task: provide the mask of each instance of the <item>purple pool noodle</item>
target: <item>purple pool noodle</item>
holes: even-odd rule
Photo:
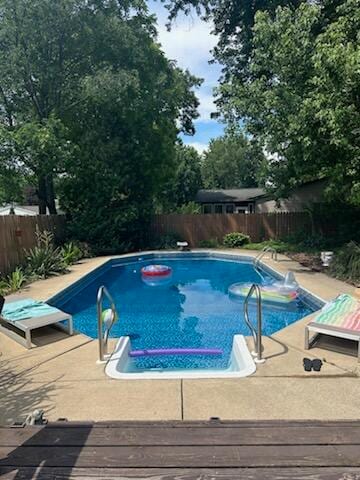
[[[197,349],[187,348],[173,348],[171,349],[159,349],[137,350],[133,350],[129,352],[129,357],[157,356],[162,355],[221,355],[224,351],[221,349],[214,349],[216,348],[209,349],[201,348]]]

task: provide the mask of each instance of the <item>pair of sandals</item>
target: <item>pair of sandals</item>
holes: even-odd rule
[[[320,371],[323,364],[322,360],[320,359],[316,359],[312,360],[308,358],[304,358],[303,361],[304,370],[310,372],[311,370],[319,372]]]

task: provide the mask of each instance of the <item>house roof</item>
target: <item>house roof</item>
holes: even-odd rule
[[[239,202],[252,200],[265,194],[265,190],[261,188],[244,188],[240,189],[214,189],[208,190],[202,189],[198,191],[194,201],[201,203],[210,203],[219,202],[223,203],[230,202]]]
[[[31,216],[38,215],[39,211],[39,207],[36,205],[23,205],[25,206],[19,205],[9,205],[9,204],[2,207],[0,207],[0,215],[6,213],[4,214],[8,214],[8,212],[13,206],[16,215],[29,215]],[[47,212],[48,214],[48,209]]]

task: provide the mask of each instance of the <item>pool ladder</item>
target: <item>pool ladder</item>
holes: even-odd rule
[[[99,351],[99,358],[98,362],[101,363],[105,361],[109,358],[108,349],[108,340],[110,331],[117,317],[117,312],[116,307],[114,301],[112,297],[108,291],[105,286],[101,286],[98,291],[97,298],[97,323],[98,329]],[[103,302],[105,296],[108,299],[113,315],[114,320],[106,328],[104,334],[103,331],[102,322]]]
[[[244,302],[244,316],[245,322],[250,330],[254,341],[254,350],[250,353],[255,357],[254,359],[255,363],[263,363],[266,361],[262,357],[262,307],[261,290],[259,285],[254,283],[250,288]],[[250,320],[248,310],[248,304],[254,292],[256,295],[257,317],[257,328],[254,327]]]
[[[261,271],[260,266],[259,264],[261,259],[265,256],[266,253],[271,252],[271,259],[273,259],[277,262],[277,252],[273,247],[267,246],[265,246],[254,259],[254,263],[253,261],[255,271],[256,271],[261,278],[261,279],[265,281],[265,279]]]
[[[260,261],[265,255],[266,253],[270,253],[271,251],[271,259],[273,259],[276,261],[278,260],[277,256],[277,252],[273,247],[267,246],[263,248],[255,258],[254,261],[254,266],[257,267]]]

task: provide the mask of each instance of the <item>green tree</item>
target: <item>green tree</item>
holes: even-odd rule
[[[123,102],[128,101],[127,118],[122,117],[121,123],[139,121],[136,109],[143,108],[142,122],[138,124],[139,132],[146,125],[144,135],[148,134],[146,128],[151,124],[153,133],[159,132],[157,142],[165,130],[156,125],[161,107],[165,119],[176,116],[187,133],[193,133],[192,119],[196,113],[197,103],[193,94],[183,90],[198,83],[193,77],[179,70],[165,59],[156,43],[154,18],[148,15],[145,4],[140,0],[121,2],[113,0],[33,0],[0,0],[0,22],[0,121],[3,127],[2,137],[7,138],[6,143],[11,143],[17,130],[28,124],[41,130],[47,127],[51,118],[61,123],[69,133],[69,140],[83,148],[86,142],[82,129],[87,121],[95,127],[95,118],[79,118],[85,114],[98,115],[96,102],[103,114],[105,104],[113,111],[116,105],[121,105],[124,114]],[[45,199],[50,211],[54,210],[54,159],[49,157],[43,161],[40,170],[30,172],[38,178],[38,191],[40,199]],[[2,161],[16,169],[18,160],[16,152],[11,159],[7,156]],[[114,96],[103,82],[109,82],[114,86],[119,97]],[[110,124],[106,134],[110,143],[114,125]],[[99,95],[108,96],[99,107]],[[58,143],[62,149],[63,138],[61,130]],[[42,201],[40,207],[43,214],[46,207]],[[154,89],[156,82],[164,90]],[[91,142],[91,133],[88,132],[87,142]],[[149,146],[149,142],[142,138],[141,142]],[[126,129],[117,125],[123,133]],[[93,108],[88,105],[92,98]],[[124,81],[123,89],[118,87]],[[150,140],[155,141],[155,133]],[[137,153],[132,153],[133,160]],[[170,133],[164,136],[169,139]],[[88,155],[91,148],[88,144]]]
[[[175,155],[175,169],[170,173],[171,177],[164,186],[160,196],[159,202],[161,205],[160,211],[172,211],[176,210],[187,211],[187,205],[194,201],[197,191],[202,187],[201,168],[201,158],[197,151],[191,146],[181,144],[176,146]],[[189,205],[189,211],[195,210],[193,206]]]
[[[267,175],[276,197],[286,195],[290,188],[307,180],[322,177],[330,177],[330,189],[333,195],[357,203],[360,176],[359,143],[357,129],[359,125],[359,34],[360,20],[358,0],[349,0],[337,10],[336,20],[324,27],[321,6],[313,4],[304,4],[294,11],[288,8],[278,9],[275,18],[265,12],[258,12],[254,29],[253,51],[249,69],[251,81],[245,83],[240,79],[233,78],[232,84],[222,86],[222,94],[230,99],[225,111],[229,118],[244,119],[249,132],[261,140],[270,156]]]
[[[218,43],[213,52],[215,58],[223,67],[223,74],[221,79],[221,83],[229,83],[234,75],[238,78],[241,77],[244,81],[249,78],[248,64],[252,51],[252,47],[253,29],[255,20],[255,16],[258,11],[267,12],[273,16],[278,6],[288,6],[294,9],[305,0],[187,0],[163,0],[169,10],[169,14],[170,26],[173,19],[182,11],[189,15],[193,9],[203,18],[207,21],[212,21],[214,26],[213,33],[217,35]],[[226,97],[222,97],[219,101],[219,104],[226,103]],[[338,0],[328,0],[329,3],[333,3]]]
[[[36,175],[42,210],[47,206],[54,212],[54,183],[59,175],[60,204],[72,218],[71,231],[81,239],[94,244],[98,250],[107,251],[130,247],[140,241],[140,234],[145,228],[143,223],[155,197],[174,168],[174,146],[180,130],[191,135],[194,131],[192,120],[196,118],[198,102],[193,90],[201,81],[176,67],[175,63],[166,59],[157,42],[154,18],[148,14],[145,4],[140,0],[121,2],[110,0],[0,0],[0,40],[2,47],[0,54],[0,109],[1,133],[3,140],[0,162],[8,168],[19,169],[25,174]]]
[[[25,184],[24,178],[16,171],[6,168],[2,168],[0,171],[0,206],[5,204],[20,203],[23,201],[24,197],[23,191]]]
[[[165,58],[153,36],[142,25],[132,21],[120,22],[111,13],[110,18],[104,18],[99,25],[98,36],[117,40],[106,44],[106,49],[99,49],[99,68],[93,73],[84,77],[76,113],[68,123],[79,150],[76,161],[70,161],[66,166],[66,173],[61,180],[61,204],[64,210],[71,213],[72,220],[71,231],[81,240],[88,241],[100,252],[124,251],[141,245],[153,203],[176,167],[175,154],[175,143],[180,130],[189,133],[193,132],[192,120],[196,115],[197,100],[192,90],[200,82],[187,72],[182,72],[176,65]]]
[[[205,152],[204,159],[202,165],[202,175],[205,188],[228,188],[255,187],[259,185],[260,177],[260,172],[265,160],[261,147],[256,142],[249,140],[242,132],[230,133],[211,141],[207,152]]]
[[[39,206],[40,213],[46,213],[46,207],[48,207],[50,214],[56,214],[54,187],[54,177],[64,171],[65,163],[74,155],[74,147],[68,139],[68,133],[60,120],[51,116],[43,121],[26,122],[13,129],[1,128],[0,133],[0,139],[3,146],[0,153],[0,161],[5,169],[4,178],[9,182],[15,180],[16,172],[21,180],[27,173],[37,179]]]

